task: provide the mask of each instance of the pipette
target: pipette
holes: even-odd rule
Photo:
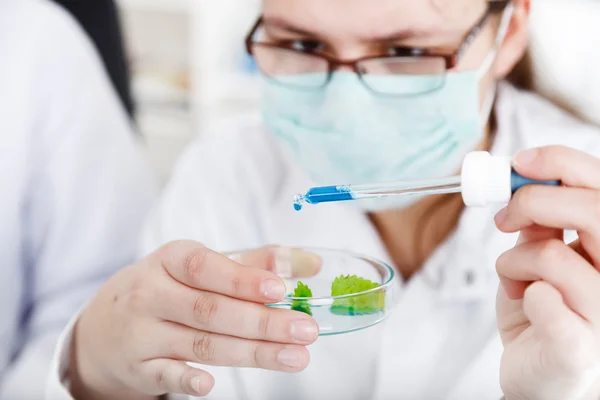
[[[478,151],[469,153],[464,160],[461,175],[457,176],[411,181],[404,181],[376,184],[345,185],[316,187],[309,190],[303,195],[295,195],[294,200],[294,208],[299,212],[305,204],[315,204],[387,197],[405,195],[419,195],[423,196],[440,194],[461,193],[466,206],[480,207],[496,203],[508,203],[515,192],[523,186],[534,184],[560,186],[560,181],[544,181],[528,179],[517,173],[512,167],[510,157],[493,157],[488,152]]]

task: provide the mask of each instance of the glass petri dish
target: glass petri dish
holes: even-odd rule
[[[320,270],[314,276],[298,278],[289,275],[289,267],[280,269],[287,271],[275,271],[286,283],[288,294],[281,302],[267,305],[270,307],[293,310],[311,315],[318,325],[320,330],[320,336],[329,336],[353,332],[377,325],[389,316],[394,306],[397,293],[396,275],[392,267],[385,263],[376,259],[351,252],[314,248],[295,248],[298,250],[319,256],[322,261]],[[351,294],[339,296],[332,296],[332,284],[339,276],[355,276],[374,282],[377,286],[367,290]],[[293,293],[299,281],[308,286],[312,292],[312,297],[306,298],[294,297]]]

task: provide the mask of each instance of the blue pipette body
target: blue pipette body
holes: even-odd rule
[[[560,186],[562,185],[561,181],[557,180],[551,180],[543,181],[526,178],[521,175],[513,169],[511,173],[511,188],[512,194],[517,193],[515,192],[524,186],[536,184],[540,185],[555,186]]]

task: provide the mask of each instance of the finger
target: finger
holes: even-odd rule
[[[564,185],[581,188],[600,189],[600,175],[596,172],[600,170],[600,160],[593,156],[584,152],[561,146],[549,146],[540,148],[527,150],[521,152],[516,155],[513,161],[513,165],[517,171],[524,176],[532,179],[543,180],[561,180]]]
[[[275,273],[282,278],[300,278],[311,277],[317,274],[321,270],[322,260],[320,256],[310,252],[295,248],[275,246],[270,246],[264,248],[241,253],[235,253],[228,255],[231,259],[241,264],[248,266],[262,268],[266,269]]]
[[[273,308],[228,297],[223,295],[191,289],[170,281],[156,293],[152,306],[154,316],[164,320],[174,322],[200,330],[243,338],[273,342],[308,345],[313,343],[317,338],[319,333],[318,325],[309,315],[293,311]]]
[[[513,300],[508,297],[505,291],[502,287],[499,287],[497,292],[496,301],[496,317],[498,330],[501,336],[503,343],[509,343],[522,334],[523,331],[529,327],[529,321],[523,311],[523,300]]]
[[[570,247],[578,254],[585,259],[585,260],[596,268],[596,270],[600,270],[600,266],[599,264],[594,262],[594,261],[585,249],[583,244],[582,243],[582,239],[579,239],[569,244]],[[585,233],[584,236],[585,238]]]
[[[143,391],[151,395],[159,396],[165,394],[183,394],[202,397],[208,395],[214,386],[214,378],[208,373],[202,370],[191,367],[187,365],[183,362],[170,359],[154,359],[143,362],[140,368],[143,377],[142,381]]]
[[[572,249],[562,242],[555,240],[523,244],[501,255],[497,262],[497,274],[507,280],[525,282],[545,281],[559,290],[568,306],[574,311],[589,321],[600,321],[600,311],[597,306],[600,296],[600,276],[594,268]],[[512,298],[523,298],[524,292],[520,295]]]
[[[499,229],[505,232],[515,232],[535,225],[539,225],[550,228],[564,230],[564,229],[575,230],[586,234],[585,243],[586,249],[594,260],[600,260],[600,192],[588,189],[548,187],[544,186],[532,186],[523,188],[515,194],[514,198],[508,206],[503,221],[498,225]]]
[[[516,245],[530,242],[551,239],[562,239],[564,236],[564,231],[561,229],[554,229],[531,223],[531,225],[522,228]],[[497,227],[502,230],[505,224],[505,220],[508,218],[509,208],[508,206],[502,209],[495,215],[494,219]]]
[[[599,217],[600,203],[600,192],[594,190],[573,188],[554,187],[539,185],[532,185],[520,189],[515,195],[507,207],[506,212],[499,224],[498,228],[504,232],[515,232],[536,225],[556,229],[563,229],[582,231],[594,234],[600,231]]]
[[[560,229],[555,229],[544,227],[537,225],[533,225],[520,231],[519,237],[516,245],[527,243],[547,240],[554,239],[563,241],[564,235],[564,231]]]
[[[255,268],[247,268],[225,256],[206,248],[200,244],[188,241],[172,242],[163,247],[155,254],[155,258],[171,277],[187,286],[249,301],[260,303],[268,303],[280,301],[286,295],[286,288],[282,280],[273,273],[263,269]]]
[[[554,239],[563,241],[564,231],[560,230],[542,227],[538,225],[532,225],[531,227],[521,230],[516,246],[527,243],[547,240]],[[525,290],[531,282],[517,281],[500,276],[500,282],[508,298],[512,300],[517,300],[521,299]]]
[[[302,371],[307,367],[310,359],[308,351],[304,346],[296,345],[290,345],[250,340],[207,332],[200,331],[180,325],[169,323],[159,324],[153,334],[171,339],[157,346],[153,351],[158,352],[158,357],[166,357],[205,365],[250,368],[258,368],[268,370],[293,373]]]
[[[507,278],[503,276],[499,276],[500,283],[507,297],[511,300],[521,300],[526,289],[533,282],[527,281],[520,281]]]
[[[585,359],[590,359],[590,350],[584,343],[589,343],[583,339],[583,335],[589,335],[590,330],[587,323],[564,303],[563,298],[559,291],[547,282],[538,281],[532,284],[525,293],[523,305],[524,313],[528,318],[537,336],[552,346],[547,346],[546,361],[557,367],[567,367],[566,371],[573,369],[568,366],[581,367]]]

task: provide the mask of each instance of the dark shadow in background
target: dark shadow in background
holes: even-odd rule
[[[112,82],[123,104],[130,116],[134,119],[135,109],[130,84],[130,74],[128,68],[118,10],[113,0],[53,0],[71,13],[91,38],[100,54]]]

